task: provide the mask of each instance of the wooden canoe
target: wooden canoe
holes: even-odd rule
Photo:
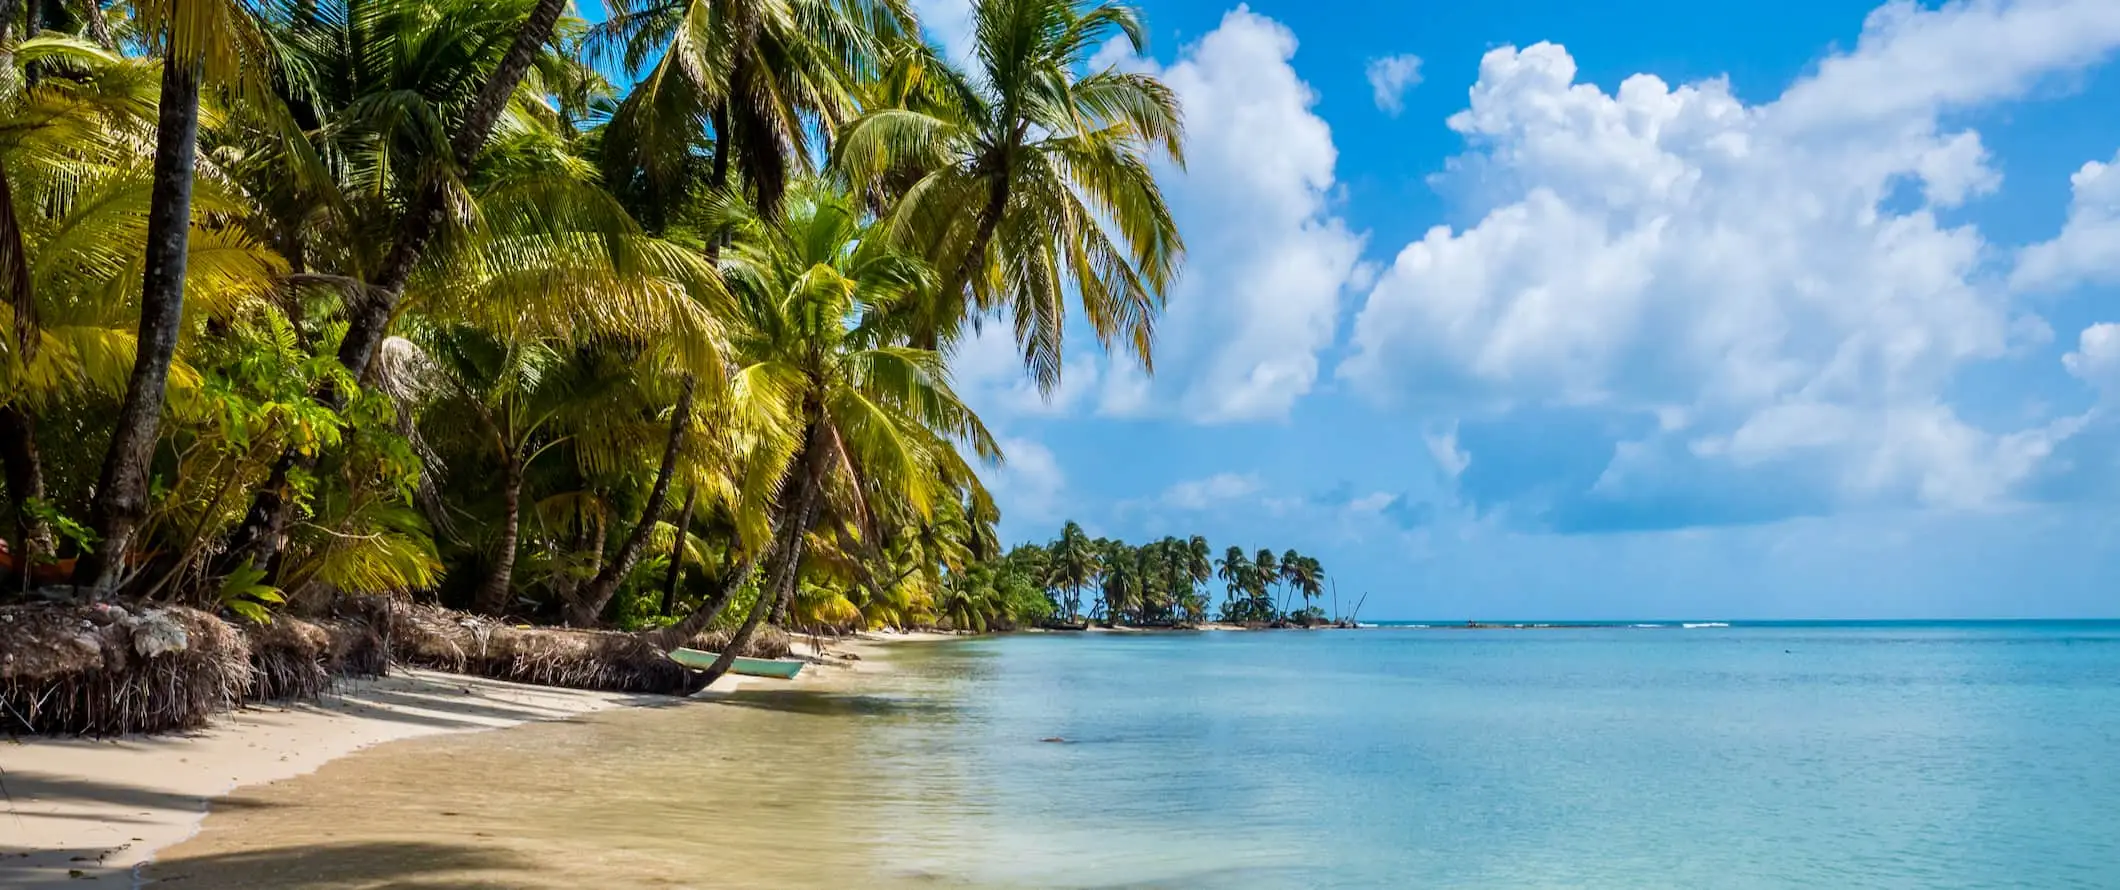
[[[760,659],[739,656],[735,658],[729,672],[741,675],[787,679],[793,679],[804,665],[802,661]],[[702,670],[710,667],[720,654],[686,648],[678,648],[667,654],[671,659],[688,667]]]

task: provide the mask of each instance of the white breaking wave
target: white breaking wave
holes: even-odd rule
[[[1721,622],[1704,622],[1702,623],[1686,623],[1682,624],[1683,628],[1691,629],[1706,628],[1725,628],[1731,625]]]
[[[1662,628],[1666,626],[1661,624],[1634,624],[1629,627],[1638,628]]]

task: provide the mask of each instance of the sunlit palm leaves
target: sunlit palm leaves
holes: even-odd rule
[[[974,312],[1005,310],[1011,315],[1027,369],[1047,391],[1058,384],[1069,294],[1077,296],[1085,320],[1106,348],[1124,348],[1149,369],[1155,318],[1183,253],[1182,243],[1148,162],[1155,154],[1180,159],[1180,119],[1174,95],[1152,77],[1109,69],[1081,75],[1092,54],[1117,35],[1142,49],[1142,27],[1130,7],[1073,0],[984,0],[975,5],[976,70],[968,76],[930,65],[920,75],[940,82],[911,96],[906,106],[874,108],[847,129],[835,155],[839,168],[867,194],[917,173],[894,197],[887,212],[891,233],[934,263],[943,283],[928,303],[906,307],[898,324],[917,342],[948,345]]]

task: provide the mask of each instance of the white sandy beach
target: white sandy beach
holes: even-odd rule
[[[336,759],[377,744],[441,733],[468,732],[573,717],[615,707],[676,705],[682,698],[539,687],[423,670],[402,670],[385,679],[350,681],[321,703],[244,708],[217,720],[212,727],[195,733],[102,740],[29,738],[0,742],[0,782],[6,793],[0,814],[0,888],[132,886],[135,868],[158,851],[193,835],[213,799],[242,788],[300,776]],[[826,668],[809,670],[794,686],[818,686],[882,667],[873,660],[875,643],[951,639],[947,634],[878,633],[827,642]],[[724,694],[746,680],[730,675],[702,695]],[[813,655],[806,638],[799,638],[796,655]],[[838,659],[840,653],[854,653],[860,660]]]

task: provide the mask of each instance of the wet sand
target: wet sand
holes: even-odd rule
[[[199,733],[108,740],[0,739],[0,886],[12,888],[132,886],[148,858],[166,859],[176,851],[157,852],[192,838],[205,818],[209,831],[181,847],[187,851],[207,842],[228,865],[270,863],[282,839],[299,847],[302,840],[255,828],[232,834],[218,831],[219,823],[251,812],[277,823],[278,804],[259,804],[309,774],[430,740],[476,752],[494,732],[471,738],[462,733],[549,721],[572,721],[602,711],[640,707],[652,710],[696,705],[681,699],[536,687],[427,671],[405,671],[384,680],[353,682],[318,704],[239,710]],[[865,657],[810,669],[795,683],[728,677],[702,697],[726,696],[751,684],[775,683],[786,691],[857,686],[884,667],[875,657],[882,641],[935,638],[922,635],[872,635],[869,639],[831,643],[829,649]],[[430,815],[424,807],[402,813],[370,813],[395,824],[420,825]],[[186,886],[293,886],[282,875],[246,885],[203,878]],[[543,795],[546,787],[530,779],[524,787]],[[513,775],[490,775],[493,782],[518,782]],[[305,850],[328,862],[331,850]],[[499,856],[499,849],[484,849],[476,856]],[[337,806],[322,809],[335,822]],[[505,880],[488,886],[521,886]],[[313,886],[372,886],[356,883]]]
[[[863,887],[924,884],[921,875],[879,869],[877,818],[861,769],[862,716],[918,707],[888,664],[897,653],[876,645],[833,646],[834,651],[854,650],[863,660],[809,671],[794,684],[763,681],[670,708],[618,710],[470,736],[433,737],[389,744],[330,763],[302,778],[249,788],[218,800],[197,836],[158,855],[145,876],[184,887],[350,890],[354,888]]]

